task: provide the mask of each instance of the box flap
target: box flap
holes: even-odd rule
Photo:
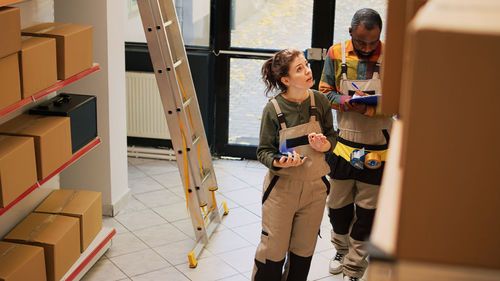
[[[79,216],[83,215],[86,211],[92,204],[88,202],[93,202],[101,197],[99,192],[82,190],[78,191],[70,190],[54,190],[35,210],[36,212],[53,213],[58,213],[68,215]]]
[[[26,218],[4,237],[5,240],[35,242],[51,245],[55,245],[73,226],[75,224],[79,225],[79,219],[67,216],[49,214],[39,213],[32,213],[26,217]]]
[[[38,46],[41,45],[46,44],[49,42],[54,41],[54,45],[55,43],[55,39],[53,38],[41,37],[27,36],[23,36],[22,39],[21,52],[25,51]]]
[[[24,34],[42,34],[56,36],[65,36],[73,34],[84,30],[93,28],[91,27],[93,26],[77,24],[69,23],[63,23],[51,22],[49,23],[44,23],[23,29],[22,32]]]
[[[32,136],[42,136],[46,134],[51,131],[55,127],[57,127],[67,121],[69,128],[69,117],[53,116],[33,115],[23,114],[5,123],[0,125],[0,133],[21,135]]]

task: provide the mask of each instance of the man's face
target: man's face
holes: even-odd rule
[[[369,59],[373,54],[373,53],[377,48],[380,42],[380,36],[381,30],[377,25],[371,30],[366,29],[365,25],[362,23],[354,30],[349,27],[349,32],[351,36],[355,51],[359,58],[364,59]]]

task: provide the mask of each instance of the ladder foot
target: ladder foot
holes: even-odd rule
[[[229,209],[228,209],[226,201],[224,201],[220,203],[224,206],[224,211],[223,215],[227,215],[229,213]]]
[[[197,261],[193,251],[192,251],[188,254],[189,266],[191,268],[196,268],[197,266]]]

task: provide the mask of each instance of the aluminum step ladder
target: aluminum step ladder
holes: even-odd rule
[[[189,267],[197,267],[197,258],[208,242],[210,237],[221,222],[222,216],[229,212],[225,201],[219,207],[216,202],[215,192],[218,188],[205,132],[202,121],[199,107],[183,40],[173,0],[137,0],[152,63],[173,146],[176,153],[176,160],[184,186],[188,209],[196,237],[197,243],[193,250],[188,253]]]

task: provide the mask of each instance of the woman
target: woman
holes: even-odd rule
[[[261,241],[256,252],[252,280],[306,280],[308,274],[325,205],[326,196],[329,190],[329,183],[325,176],[329,171],[329,167],[325,160],[325,153],[330,151],[335,138],[331,108],[331,104],[323,94],[310,88],[313,84],[312,73],[302,52],[291,49],[286,49],[277,53],[265,62],[262,68],[262,78],[266,86],[266,94],[278,90],[278,95],[273,96],[265,107],[262,116],[259,145],[257,151],[258,160],[269,168],[264,183],[262,203],[262,230]],[[288,253],[287,267],[283,273],[283,264]]]

